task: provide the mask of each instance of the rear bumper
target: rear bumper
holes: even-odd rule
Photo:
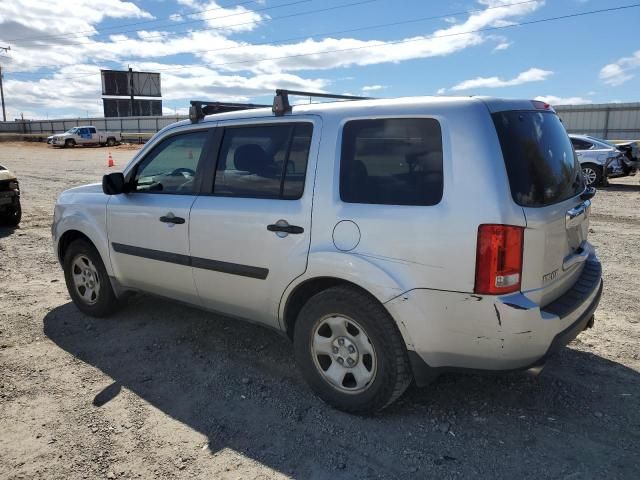
[[[501,297],[479,296],[454,292],[441,292],[429,290],[413,290],[387,303],[387,307],[398,323],[407,343],[417,383],[444,371],[483,371],[504,372],[528,369],[543,364],[547,358],[572,340],[590,324],[602,294],[602,267],[596,256],[592,254],[585,263],[582,272],[573,287],[560,298],[542,308],[521,293]]]

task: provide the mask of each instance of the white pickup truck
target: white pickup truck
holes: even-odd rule
[[[105,132],[99,131],[93,126],[79,126],[72,128],[65,133],[53,135],[47,138],[47,143],[54,146],[65,147],[72,147],[78,145],[102,145],[113,146],[121,142],[121,134],[118,132]]]

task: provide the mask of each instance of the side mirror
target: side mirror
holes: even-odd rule
[[[107,195],[115,195],[125,193],[126,189],[126,185],[125,180],[123,173],[119,172],[114,172],[103,176],[102,184],[103,192]]]

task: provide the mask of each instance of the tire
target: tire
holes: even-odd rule
[[[109,137],[106,144],[108,147],[112,147],[115,146],[116,142],[114,138],[113,137]]]
[[[583,175],[587,186],[598,186],[602,185],[603,179],[602,167],[600,167],[594,164],[583,164],[582,169]]]
[[[371,414],[383,409],[401,396],[412,381],[412,376],[405,344],[393,320],[381,304],[364,292],[350,286],[338,286],[320,292],[307,301],[298,315],[294,332],[294,350],[297,363],[306,381],[320,398],[333,407],[350,413]]]
[[[2,225],[13,227],[17,227],[21,220],[22,214],[21,205],[19,200],[16,205],[8,209],[7,213],[3,214],[0,220]]]
[[[92,244],[84,240],[80,239],[72,242],[67,249],[64,255],[63,264],[66,285],[69,293],[76,307],[85,314],[95,317],[105,317],[115,312],[121,304],[114,293],[107,273],[99,253]]]
[[[66,139],[64,145],[65,148],[74,147],[76,143],[73,139]]]

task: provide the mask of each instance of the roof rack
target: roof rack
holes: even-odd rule
[[[206,101],[192,100],[190,103],[189,114],[189,118],[192,123],[196,123],[203,119],[207,115],[218,113],[222,113],[243,110],[261,108],[267,108],[270,106],[268,105],[221,102],[215,101]]]
[[[348,95],[340,95],[327,93],[323,93],[277,89],[273,102],[272,111],[276,116],[281,116],[291,111],[292,108],[289,102],[289,95],[320,98],[326,98],[344,100],[369,100],[374,98],[372,97],[367,97]]]

